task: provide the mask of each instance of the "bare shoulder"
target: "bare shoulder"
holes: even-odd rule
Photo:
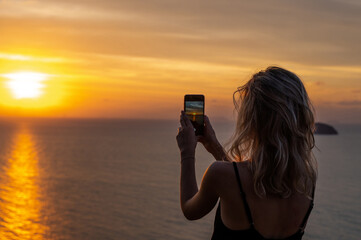
[[[220,195],[222,191],[235,183],[235,175],[233,166],[232,162],[214,161],[208,168],[203,178],[207,178],[217,190],[217,191]]]
[[[232,163],[228,162],[219,161],[215,161],[209,166],[204,175],[203,180],[206,180],[218,186],[223,185],[224,179],[227,178],[232,170]]]
[[[207,172],[209,174],[215,177],[220,177],[228,174],[232,169],[232,164],[231,162],[219,161],[215,161],[208,167]]]
[[[234,178],[234,171],[233,162],[219,161],[215,161],[208,167],[207,172],[208,173],[213,176],[217,177],[221,177],[223,178],[229,176],[233,176]],[[236,162],[237,166],[237,168],[241,174],[244,173],[249,172],[249,163],[247,162]]]

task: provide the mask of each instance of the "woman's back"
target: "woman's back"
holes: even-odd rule
[[[239,162],[237,165],[241,184],[246,197],[247,204],[249,205],[251,216],[254,223],[254,227],[259,234],[265,238],[282,239],[290,236],[298,232],[310,206],[310,200],[305,196],[298,193],[294,194],[288,198],[283,198],[275,196],[268,196],[264,198],[258,197],[254,191],[253,182],[253,178],[247,162]],[[219,169],[219,185],[217,186],[220,197],[220,213],[221,220],[225,227],[231,230],[249,230],[251,227],[240,192],[239,186],[237,182],[237,177],[231,162],[217,162],[216,164]]]

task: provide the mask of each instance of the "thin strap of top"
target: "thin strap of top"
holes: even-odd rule
[[[305,226],[309,217],[310,214],[314,206],[314,199],[315,187],[313,187],[312,193],[312,197],[310,205],[308,210],[302,222],[300,227],[300,231],[302,231],[303,232],[305,228]]]
[[[254,229],[254,224],[250,209],[248,203],[246,199],[246,196],[243,190],[238,171],[238,168],[236,162],[232,162],[235,171],[237,182],[239,186],[240,192],[243,202],[245,209],[246,214],[248,219],[252,229],[253,227]]]
[[[240,191],[241,196],[244,204],[246,214],[249,221],[251,225],[251,228],[254,228],[254,224],[250,209],[248,203],[246,199],[246,196],[243,190],[239,175],[238,168],[236,162],[233,162],[232,161],[235,172]],[[300,226],[300,231],[303,232],[308,219],[311,212],[313,208],[314,204],[314,200],[315,186],[312,191],[312,199],[310,205],[306,214]]]

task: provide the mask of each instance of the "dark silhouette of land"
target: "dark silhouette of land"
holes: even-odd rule
[[[315,134],[330,135],[337,135],[338,133],[336,129],[332,126],[324,123],[316,123],[315,126],[316,124],[316,129]]]

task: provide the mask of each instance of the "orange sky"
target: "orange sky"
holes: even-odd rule
[[[165,0],[133,1],[109,0],[103,1],[89,0],[85,1],[53,0],[42,1],[30,0],[0,0],[0,116],[90,117],[143,118],[157,118],[176,119],[183,106],[183,95],[187,93],[203,93],[206,97],[206,113],[213,118],[232,118],[232,93],[255,72],[271,65],[281,66],[295,72],[302,78],[316,108],[318,121],[361,123],[361,30],[361,3],[355,0],[311,1],[175,1]],[[6,84],[10,80],[4,75],[24,71],[48,74],[48,79],[44,81],[43,94],[37,98],[15,99]]]

